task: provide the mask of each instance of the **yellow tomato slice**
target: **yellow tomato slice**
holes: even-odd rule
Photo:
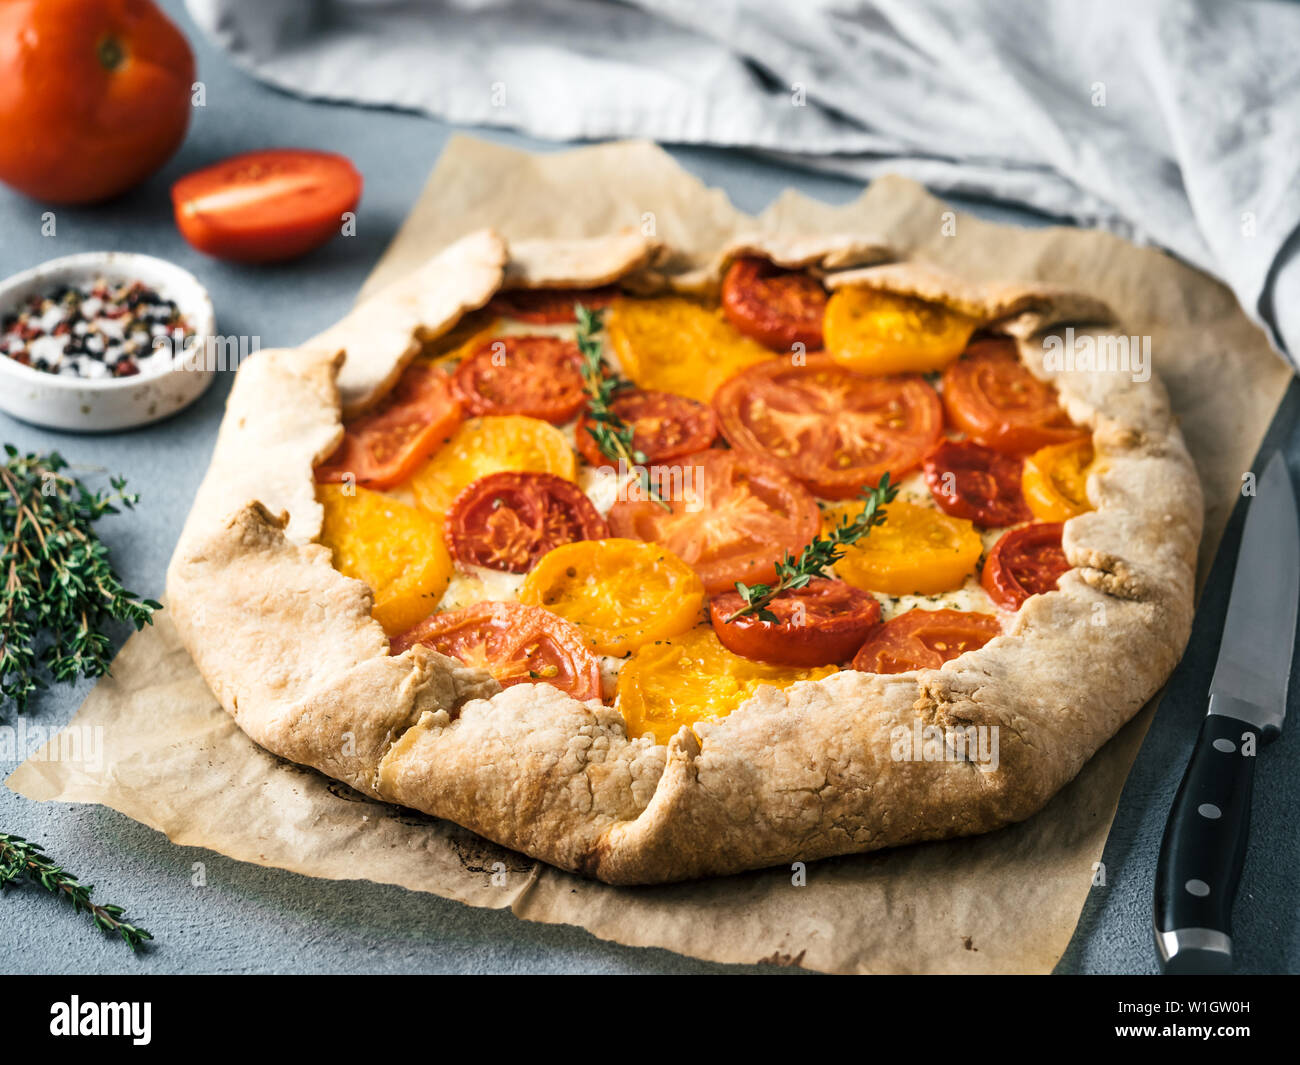
[[[976,569],[982,552],[982,538],[971,521],[950,516],[932,507],[896,500],[885,506],[886,521],[856,543],[847,547],[844,556],[834,567],[840,577],[860,589],[892,595],[931,595],[959,588]],[[860,504],[846,504],[831,509],[827,514],[827,527],[860,513]]]
[[[325,509],[320,542],[331,549],[335,568],[345,575],[365,582],[374,593],[373,615],[390,637],[404,632],[432,613],[447,587],[454,567],[437,522],[419,510],[366,488],[330,484],[317,486],[317,497]]]
[[[503,471],[552,473],[571,481],[576,479],[576,459],[564,433],[542,420],[516,415],[476,417],[464,422],[448,442],[411,478],[410,486],[419,507],[441,520],[458,494],[471,483],[488,474]]]
[[[1022,491],[1031,511],[1040,521],[1062,522],[1092,509],[1086,490],[1087,475],[1094,458],[1094,452],[1090,439],[1084,438],[1042,448],[1025,459],[1022,474]]]
[[[625,719],[629,736],[638,737],[650,731],[659,743],[667,743],[683,725],[727,716],[765,684],[783,689],[799,681],[819,679],[837,671],[835,665],[809,669],[771,665],[746,659],[727,650],[709,627],[699,627],[673,639],[644,645],[623,667],[617,680],[618,706]]]
[[[551,550],[535,565],[520,590],[520,602],[542,607],[576,625],[588,647],[603,655],[622,656],[651,642],[679,635],[700,622],[705,599],[705,587],[692,568],[662,546],[628,539],[614,538],[571,543]]]
[[[618,300],[614,305],[607,320],[607,334],[624,373],[643,389],[667,391],[708,403],[716,390],[726,380],[749,365],[777,356],[735,329],[721,311],[681,297],[664,297],[644,300]]]
[[[869,373],[929,372],[942,370],[962,354],[977,324],[975,319],[939,303],[877,290],[863,286],[841,288],[830,297],[824,317],[825,348],[835,360],[850,368]]]

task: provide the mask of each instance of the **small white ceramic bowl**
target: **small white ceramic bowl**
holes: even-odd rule
[[[83,432],[105,432],[143,425],[166,418],[197,400],[211,384],[216,372],[202,360],[185,360],[183,353],[176,353],[169,368],[161,373],[118,378],[82,378],[37,371],[0,353],[0,409],[21,420],[51,428]],[[45,294],[61,285],[85,285],[100,277],[112,282],[141,281],[166,299],[173,300],[195,334],[195,345],[201,345],[216,332],[214,311],[208,292],[190,272],[168,261],[142,254],[119,252],[91,252],[56,258],[0,281],[0,318],[15,311],[30,297]]]

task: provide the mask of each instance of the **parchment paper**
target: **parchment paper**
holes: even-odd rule
[[[579,925],[604,938],[729,962],[771,962],[836,972],[1047,972],[1064,952],[1089,892],[1122,787],[1155,708],[1148,705],[1036,818],[987,836],[664,887],[615,888],[583,880],[488,843],[456,826],[363,798],[344,786],[270,755],[246,739],[209,693],[163,612],[156,626],[132,637],[74,719],[78,726],[103,726],[103,769],[35,757],[18,768],[7,784],[30,799],[102,803],[165,833],[178,844],[207,847],[238,859],[331,879],[366,878],[490,907],[509,907],[522,919]],[[1204,483],[1208,515],[1199,576],[1203,580],[1236,492],[1290,375],[1225,287],[1162,254],[1102,233],[998,226],[955,212],[914,183],[896,177],[879,180],[855,203],[835,208],[787,191],[756,220],[736,210],[721,191],[704,187],[652,144],[622,143],[538,156],[466,138],[451,141],[419,201],[363,291],[385,284],[465,232],[491,225],[507,238],[595,236],[624,226],[653,227],[653,233],[702,264],[730,237],[759,227],[794,232],[857,232],[880,236],[903,252],[979,279],[1052,281],[1087,290],[1116,308],[1129,334],[1152,336],[1155,369],[1168,386]]]

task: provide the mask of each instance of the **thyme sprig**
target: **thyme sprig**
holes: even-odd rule
[[[846,547],[869,535],[870,531],[887,520],[885,505],[893,501],[899,489],[891,485],[887,471],[876,487],[864,490],[859,496],[864,502],[862,510],[855,516],[846,516],[824,536],[815,537],[800,553],[796,560],[788,550],[782,560],[776,563],[777,581],[773,584],[746,585],[737,581],[735,586],[745,605],[724,619],[726,624],[746,615],[756,615],[760,620],[776,623],[780,620],[768,607],[772,600],[783,592],[805,587],[812,579],[828,576],[831,567],[844,556]]]
[[[665,509],[671,509],[652,484],[647,465],[648,457],[634,446],[634,427],[622,420],[611,407],[618,394],[632,387],[630,383],[610,373],[603,356],[603,345],[597,336],[603,328],[603,313],[578,303],[574,307],[578,324],[576,342],[583,361],[582,374],[587,398],[587,415],[592,424],[585,428],[603,455],[616,463],[621,462],[634,471],[642,493]]]
[[[78,676],[97,677],[109,672],[111,639],[103,630],[112,621],[126,621],[141,630],[161,604],[125,591],[93,526],[101,517],[118,512],[118,505],[132,510],[139,497],[126,493],[124,479],[110,478],[112,492],[93,492],[68,473],[68,464],[58,453],[21,455],[12,445],[5,445],[6,461],[0,465],[0,707],[11,701],[21,714],[33,693],[46,687],[42,669],[56,682],[72,683]]]
[[[0,833],[0,891],[25,878],[52,893],[70,900],[75,913],[86,912],[91,913],[94,924],[103,931],[119,935],[134,952],[146,941],[154,938],[150,932],[123,919],[124,907],[98,904],[92,900],[93,886],[81,884],[77,879],[45,855],[41,846],[18,836]]]

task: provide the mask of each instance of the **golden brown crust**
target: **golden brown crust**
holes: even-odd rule
[[[422,341],[433,340],[453,327],[466,313],[483,306],[501,286],[506,264],[506,248],[501,238],[487,229],[464,237],[427,261],[424,265],[361,302],[338,323],[303,346],[349,354],[337,376],[344,414],[354,416],[389,388],[418,351]]]
[[[316,768],[365,792],[457,823],[548,862],[617,884],[662,882],[991,830],[1035,813],[1165,681],[1190,631],[1194,565],[1202,515],[1199,485],[1160,384],[1114,373],[1050,370],[1026,326],[1018,344],[1030,370],[1054,380],[1072,417],[1093,428],[1098,460],[1088,484],[1096,510],[1067,522],[1063,546],[1075,568],[1051,594],[1033,598],[1016,614],[1007,634],[937,670],[885,676],[846,671],[782,691],[766,688],[726,718],[679,732],[667,746],[627,735],[616,709],[577,702],[545,684],[499,689],[486,675],[421,647],[391,657],[364,586],[337,573],[316,543],[321,515],[312,495],[311,466],[339,440],[338,354],[327,346],[261,353],[240,370],[210,469],[169,570],[168,590],[178,629],[216,696],[250,737],[278,754]],[[969,307],[991,322],[1089,318],[1100,305],[1038,286],[968,286],[907,263],[833,276],[830,283],[869,283]],[[998,738],[997,767],[960,759],[899,760],[896,729],[990,727]],[[603,272],[584,279],[567,262],[553,273],[576,285],[611,281]],[[396,344],[368,360],[370,380],[379,380]],[[457,285],[426,267],[424,283]]]
[[[526,240],[512,242],[503,285],[505,289],[591,287],[608,284],[648,270],[655,264],[662,251],[661,243],[629,228],[607,236],[561,240]]]

